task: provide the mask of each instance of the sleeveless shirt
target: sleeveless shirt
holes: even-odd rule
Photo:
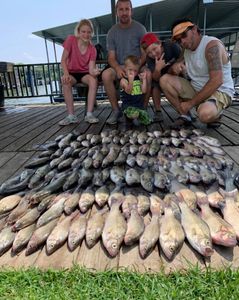
[[[210,41],[215,40],[221,41],[214,37],[207,36],[203,36],[199,45],[195,51],[190,51],[192,50],[185,49],[184,55],[187,72],[191,80],[191,84],[196,91],[200,91],[205,85],[209,79],[209,73],[208,64],[205,55],[206,46]],[[232,97],[234,93],[234,86],[231,74],[231,64],[229,60],[225,65],[224,63],[222,68],[223,76],[223,84],[217,90],[223,92]]]

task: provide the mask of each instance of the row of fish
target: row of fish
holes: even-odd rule
[[[3,198],[0,202],[0,251],[1,255],[9,249],[15,254],[26,247],[26,255],[31,254],[45,244],[48,255],[52,253],[67,241],[68,248],[72,251],[78,246],[85,236],[87,247],[93,247],[101,237],[103,245],[112,258],[118,254],[122,244],[131,245],[135,243],[139,243],[139,253],[143,259],[152,251],[158,242],[164,254],[169,260],[173,259],[182,246],[186,237],[191,246],[203,256],[211,256],[213,252],[212,243],[228,247],[236,246],[239,238],[239,211],[238,206],[239,194],[237,189],[227,191],[220,189],[217,195],[212,193],[207,195],[205,192],[198,190],[194,192],[187,188],[178,188],[177,192],[168,194],[162,199],[156,194],[146,194],[140,192],[136,195],[129,193],[124,194],[118,187],[109,194],[103,193],[104,203],[98,203],[99,199],[93,207],[90,214],[90,209],[97,198],[97,195],[86,197],[83,193],[63,193],[57,196],[45,194],[42,198],[34,198],[33,194],[24,196],[14,195]],[[225,188],[231,188],[231,179]],[[218,207],[218,212],[213,211],[213,207]],[[150,209],[150,218],[148,213]]]
[[[197,183],[201,182],[208,185],[216,181],[223,187],[225,183],[223,175],[224,169],[233,169],[233,161],[225,156],[218,140],[205,135],[199,130],[180,129],[179,131],[174,130],[147,132],[129,131],[123,134],[118,132],[103,132],[98,135],[89,134],[77,135],[72,133],[58,137],[52,142],[45,145],[47,151],[42,151],[39,157],[25,165],[25,169],[21,174],[7,180],[0,186],[0,195],[8,195],[21,191],[38,190],[46,190],[52,192],[66,191],[75,188],[79,188],[89,185],[101,186],[112,182],[118,185],[136,186],[141,185],[147,192],[153,192],[158,189],[169,191],[171,180],[175,178],[182,183]]]

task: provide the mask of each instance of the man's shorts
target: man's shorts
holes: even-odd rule
[[[209,102],[214,102],[216,106],[218,111],[218,115],[221,115],[224,109],[231,105],[232,100],[230,96],[223,92],[217,91],[214,93],[206,100],[203,102],[211,101]],[[179,96],[182,100],[183,101],[188,101],[185,99],[191,99],[195,96],[196,92],[192,86],[189,81],[183,78],[179,77],[180,82],[182,87],[182,91]],[[195,108],[197,109],[199,108],[201,104],[200,104]]]

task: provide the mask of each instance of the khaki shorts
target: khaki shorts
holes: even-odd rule
[[[214,93],[206,100],[204,102],[208,101],[212,101],[214,102],[216,106],[218,111],[218,115],[222,114],[223,110],[229,106],[231,105],[232,101],[231,97],[225,93],[223,92],[217,91]],[[186,99],[191,99],[195,96],[196,92],[192,86],[189,81],[183,78],[179,77],[180,82],[182,87],[182,93],[179,95],[182,100],[182,102],[184,98],[186,102],[187,100]],[[199,108],[201,104],[200,104],[195,108],[197,109]]]

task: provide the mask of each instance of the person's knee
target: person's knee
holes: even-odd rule
[[[90,89],[95,88],[97,87],[98,83],[98,82],[97,78],[96,78],[92,76],[90,76],[88,83],[88,85]]]
[[[69,89],[73,88],[72,87],[72,83],[70,82],[66,82],[68,83],[62,83],[62,87],[64,90]]]
[[[206,105],[199,107],[197,111],[198,116],[199,120],[203,123],[209,123],[215,121],[218,117],[218,112],[213,108],[211,108]]]
[[[170,78],[171,79],[170,75],[167,74],[163,75],[161,78],[160,76],[159,83],[161,88],[163,89],[167,87],[170,83],[171,82]]]
[[[105,69],[107,70],[103,71],[102,76],[102,80],[104,83],[108,83],[109,81],[113,81],[114,79],[113,73],[112,73],[110,69]]]

